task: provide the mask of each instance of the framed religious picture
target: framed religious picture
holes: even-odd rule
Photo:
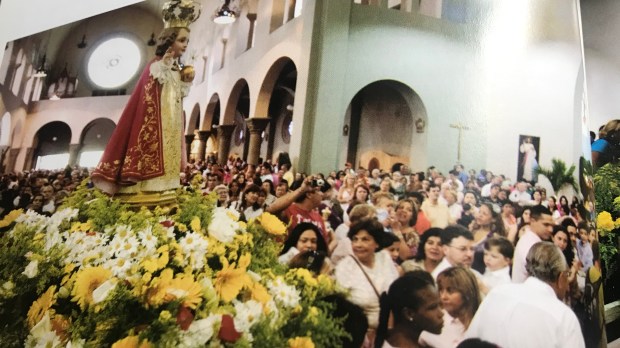
[[[518,167],[517,178],[518,182],[523,180],[532,183],[537,182],[537,176],[535,175],[535,171],[538,167],[538,161],[540,141],[539,137],[527,135],[519,135],[518,156]]]

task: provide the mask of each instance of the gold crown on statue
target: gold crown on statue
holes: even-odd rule
[[[182,27],[187,28],[193,22],[197,20],[201,13],[201,5],[197,2],[190,0],[172,0],[167,2],[163,5],[162,12],[164,24],[164,28],[169,28]]]

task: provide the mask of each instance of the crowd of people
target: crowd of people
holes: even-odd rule
[[[187,182],[197,175],[205,176],[204,194],[216,192],[219,205],[236,209],[245,220],[252,219],[266,211],[278,215],[289,227],[289,236],[283,246],[280,261],[292,267],[306,267],[317,273],[331,274],[348,295],[348,300],[362,309],[366,318],[367,329],[362,341],[364,347],[403,347],[412,342],[428,347],[456,347],[469,337],[487,340],[502,347],[516,346],[514,342],[503,341],[481,329],[492,316],[476,321],[476,314],[493,289],[505,284],[520,284],[517,293],[545,289],[542,294],[556,293],[555,302],[534,301],[529,312],[521,315],[538,315],[539,319],[559,326],[564,330],[581,326],[575,315],[558,320],[551,308],[559,304],[566,308],[579,307],[587,271],[598,263],[596,231],[587,219],[590,213],[577,197],[549,196],[544,188],[525,182],[512,183],[509,179],[486,170],[467,172],[460,163],[445,175],[432,166],[425,172],[413,172],[405,165],[396,165],[391,171],[355,169],[349,163],[341,170],[311,175],[292,173],[290,163],[263,163],[257,166],[248,165],[239,159],[231,158],[225,166],[209,163],[190,166],[184,176]],[[580,334],[563,337],[550,335],[539,346],[582,347],[585,341]],[[399,318],[416,323],[414,312],[426,307],[435,318],[422,317],[426,321],[412,331],[409,323],[399,326]],[[425,293],[408,299],[422,301],[405,308],[413,314],[403,317],[402,301],[415,292]],[[397,300],[388,301],[392,285],[405,280],[417,283],[395,289]],[[529,255],[539,243],[546,249],[544,254]],[[551,258],[550,247],[559,254],[564,263]],[[386,310],[391,310],[393,321],[387,322]],[[531,269],[533,261],[545,270]],[[469,328],[475,322],[477,333]]]
[[[218,206],[235,209],[246,222],[266,211],[276,215],[288,225],[289,233],[283,244],[279,261],[293,267],[308,268],[316,274],[330,274],[346,292],[348,303],[363,312],[360,325],[366,329],[351,340],[350,347],[404,347],[413,346],[446,347],[466,346],[474,339],[503,347],[519,347],[518,333],[528,332],[541,340],[537,347],[582,347],[584,343],[577,318],[569,308],[578,305],[587,270],[598,265],[596,232],[585,218],[588,212],[577,198],[547,196],[545,189],[526,182],[512,183],[506,177],[484,170],[467,172],[459,163],[446,176],[432,166],[425,173],[412,171],[405,165],[396,165],[391,171],[355,169],[349,164],[327,175],[294,173],[289,162],[263,163],[255,167],[232,157],[224,166],[209,160],[190,163],[181,175],[181,183],[189,188],[199,180],[203,194],[216,194]],[[75,168],[61,171],[36,171],[5,175],[0,182],[3,215],[14,209],[28,209],[50,215],[88,174],[86,169]],[[502,307],[501,318],[518,317],[518,325],[495,321],[496,307],[486,304],[498,301],[511,305]],[[522,298],[527,293],[540,296],[539,300]],[[558,308],[567,309],[558,314]]]

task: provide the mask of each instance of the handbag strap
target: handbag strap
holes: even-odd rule
[[[362,265],[356,257],[352,255],[350,255],[359,267],[366,278],[372,287],[375,293],[380,300],[381,297],[379,292],[377,289],[369,276]]]

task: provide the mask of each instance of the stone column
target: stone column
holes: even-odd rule
[[[236,126],[234,125],[220,125],[217,127],[218,155],[218,164],[226,164],[228,157],[233,133]]]
[[[269,124],[270,120],[269,118],[250,118],[246,120],[250,135],[249,141],[248,160],[247,159],[248,164],[257,165],[260,156],[260,152],[262,140],[262,134],[268,124]]]
[[[199,144],[197,156],[197,160],[205,161],[205,156],[207,141],[211,134],[211,131],[203,130],[196,130],[195,133],[198,137],[199,141]]]
[[[193,134],[188,134],[190,135],[185,135],[186,151],[186,156],[188,163],[190,159],[191,149],[191,145],[195,137],[195,135]]]
[[[247,41],[246,50],[248,50],[253,47],[254,39],[255,23],[257,18],[257,14],[255,13],[248,13],[246,16],[250,23]]]
[[[8,162],[6,167],[6,171],[9,172],[15,171],[15,166],[17,157],[19,154],[21,150],[21,148],[13,148],[9,150],[9,157]]]
[[[24,160],[23,170],[25,171],[29,171],[32,169],[33,165],[34,148],[32,147],[30,147],[26,149],[25,162]]]
[[[68,165],[72,167],[77,164],[78,160],[78,155],[80,148],[80,144],[70,144],[69,147],[69,158]]]

